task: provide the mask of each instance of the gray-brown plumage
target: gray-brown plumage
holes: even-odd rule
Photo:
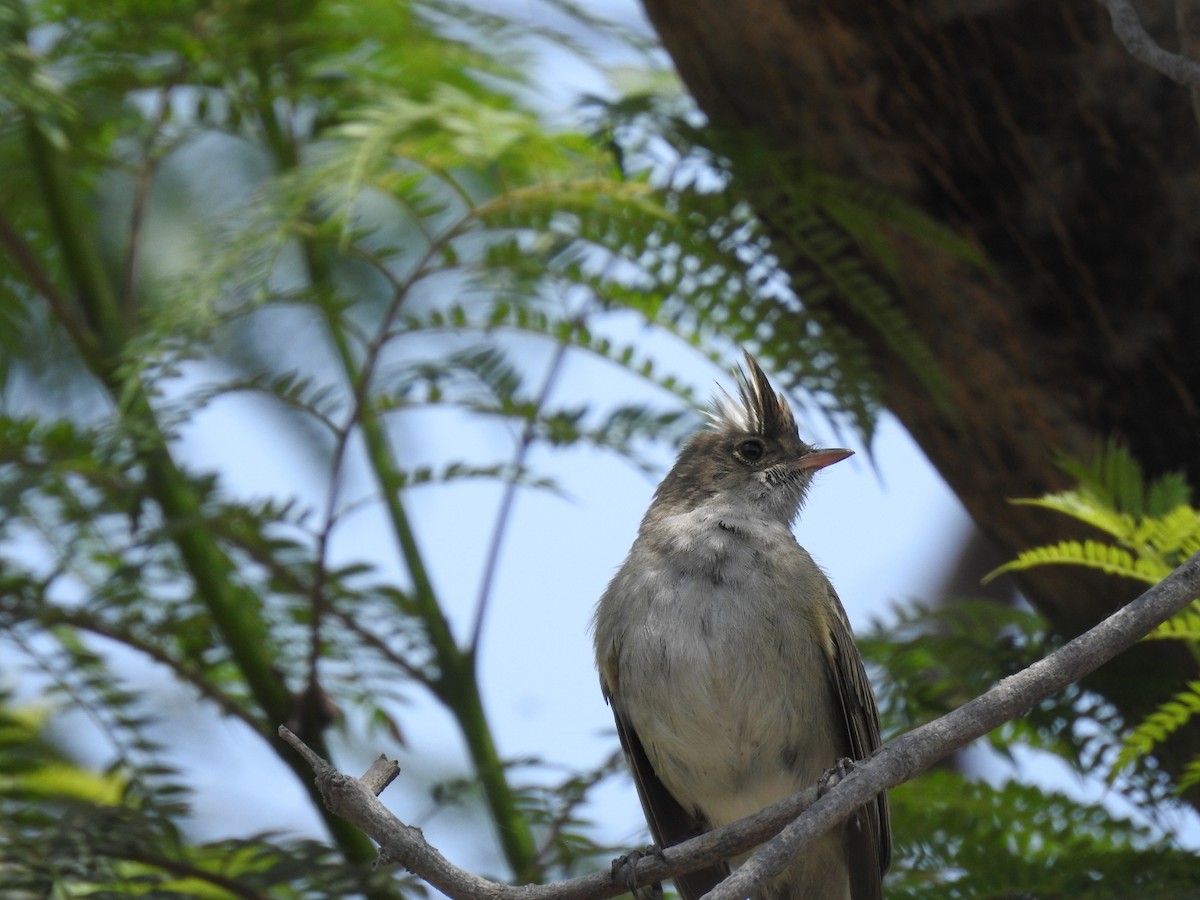
[[[817,781],[839,759],[868,757],[880,744],[877,707],[843,609],[829,581],[790,532],[815,471],[850,455],[846,450],[817,450],[801,440],[787,399],[775,392],[757,363],[748,353],[737,400],[724,393],[714,402],[711,427],[691,437],[656,493],[629,555],[597,605],[593,626],[602,690],[610,703],[652,835],[664,847],[750,814]],[[807,848],[782,875],[765,885],[758,897],[770,900],[877,900],[892,851],[885,794]],[[728,873],[724,865],[675,880],[684,900],[698,898]]]

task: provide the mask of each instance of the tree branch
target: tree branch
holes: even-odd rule
[[[1145,30],[1129,0],[1098,0],[1108,11],[1112,21],[1113,30],[1131,56],[1180,84],[1192,88],[1200,88],[1200,64],[1184,56],[1167,51],[1157,44]]]
[[[1200,0],[1175,0],[1176,27],[1182,53],[1191,59],[1200,60]],[[1194,116],[1200,123],[1200,84],[1193,84],[1190,91]]]
[[[313,766],[319,788],[329,810],[357,826],[380,844],[379,863],[399,863],[448,896],[465,900],[600,900],[733,857],[767,840],[742,866],[707,896],[707,900],[739,900],[785,868],[798,851],[886,789],[905,782],[963,746],[1028,710],[1123,652],[1200,595],[1200,556],[1198,552],[1157,584],[1079,637],[955,710],[890,741],[871,758],[856,765],[845,778],[819,797],[815,785],[754,815],[638,860],[615,860],[612,870],[553,884],[516,886],[494,882],[457,868],[426,842],[420,830],[399,821],[360,780],[340,774],[281,725],[279,734]]]
[[[7,250],[16,265],[28,279],[29,283],[48,304],[54,317],[66,331],[82,356],[86,358],[97,349],[97,337],[76,314],[69,300],[59,291],[34,250],[8,219],[0,214],[0,246]]]

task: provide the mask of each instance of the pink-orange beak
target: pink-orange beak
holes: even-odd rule
[[[828,448],[815,450],[797,459],[794,463],[795,468],[805,470],[818,470],[843,460],[852,455],[854,451],[842,448]]]

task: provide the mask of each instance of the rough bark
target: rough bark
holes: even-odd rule
[[[1063,537],[1064,520],[1006,502],[1068,486],[1054,454],[1086,457],[1107,438],[1121,438],[1151,474],[1182,470],[1200,485],[1200,177],[1199,137],[1188,91],[1129,58],[1111,33],[1105,11],[1093,0],[887,0],[871,4],[846,0],[643,0],[649,15],[686,84],[718,133],[752,134],[785,165],[799,154],[833,173],[887,186],[978,243],[995,265],[998,277],[987,277],[929,248],[893,235],[905,263],[895,300],[934,352],[950,383],[950,404],[939,407],[903,360],[849,308],[832,303],[828,312],[865,342],[885,382],[885,404],[902,420],[987,536],[1006,554]],[[1136,594],[1137,587],[1067,569],[1044,568],[1026,577],[1022,587],[1064,635],[1073,636]],[[1125,711],[1137,717],[1197,669],[1182,648],[1159,646],[1126,654],[1093,682]],[[1172,4],[1155,0],[1138,6],[1144,25],[1167,47],[1174,49]],[[768,226],[787,217],[769,184],[755,183],[756,170],[739,173]],[[1195,729],[1161,755],[1172,771],[1200,749]]]

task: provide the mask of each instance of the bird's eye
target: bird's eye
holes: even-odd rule
[[[736,455],[745,461],[750,462],[758,462],[765,454],[765,447],[762,441],[755,439],[750,439],[739,443],[735,449]]]

